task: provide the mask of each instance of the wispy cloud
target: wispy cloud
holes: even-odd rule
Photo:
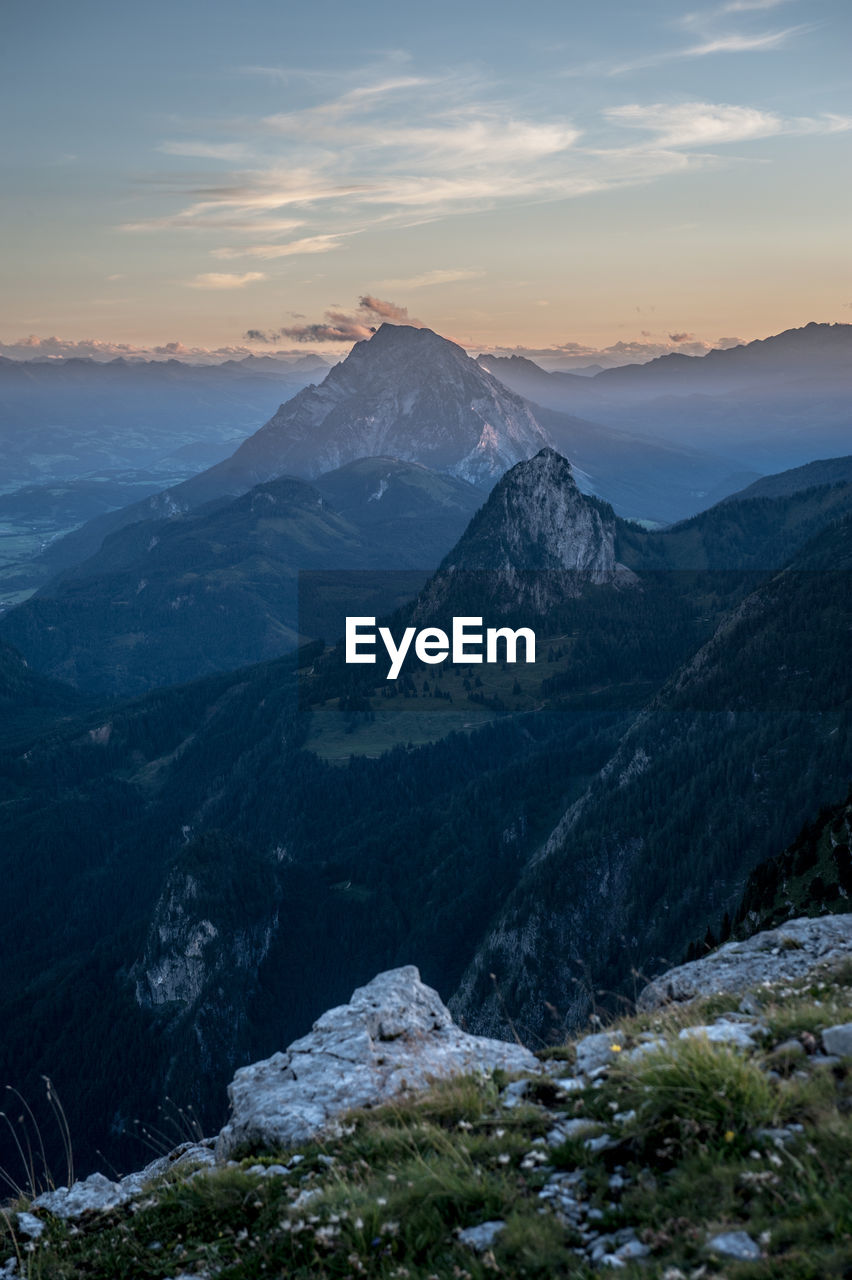
[[[779,7],[783,4],[790,3],[790,0],[729,0],[708,14],[700,15],[704,18],[755,11],[768,11]]]
[[[753,35],[736,33],[712,36],[695,45],[680,51],[672,56],[686,58],[705,57],[713,54],[770,51],[778,48],[787,43],[792,36],[806,28],[800,25],[776,31]]]
[[[195,278],[187,282],[191,288],[210,290],[230,290],[242,288],[250,284],[262,281],[267,278],[266,274],[261,272],[247,272],[242,274],[220,273],[203,273],[195,276]]]
[[[168,141],[161,144],[158,148],[162,153],[179,157],[230,160],[245,160],[248,154],[248,148],[242,143],[215,143],[195,141]]]
[[[247,256],[269,260],[292,256],[319,254],[330,252],[342,247],[345,236],[356,233],[346,233],[324,234],[299,239],[281,244],[266,244],[219,248],[211,251],[212,256],[221,259],[230,259]]]
[[[277,261],[339,251],[348,237],[378,229],[407,228],[454,214],[479,212],[504,205],[569,199],[644,183],[696,167],[723,162],[711,148],[798,133],[838,132],[849,127],[844,116],[794,119],[748,104],[638,101],[612,105],[579,122],[562,115],[522,109],[477,73],[448,72],[442,77],[413,75],[403,62],[391,62],[357,81],[353,74],[307,73],[309,105],[255,119],[230,120],[221,127],[243,132],[251,166],[232,160],[226,172],[196,174],[191,167],[163,178],[158,198],[173,204],[178,191],[183,203],[123,224],[129,233],[179,230],[197,236],[215,259]],[[798,28],[756,34],[695,28],[702,40],[660,57],[699,56],[722,50],[760,50],[780,45]],[[212,140],[189,144],[164,143],[168,154],[202,158],[236,156],[242,142]],[[465,278],[442,268],[383,283],[381,288],[421,288]],[[297,69],[280,69],[282,75],[298,77]]]
[[[675,61],[702,58],[720,54],[762,53],[777,50],[789,43],[791,37],[808,29],[806,25],[802,24],[783,29],[757,33],[730,32],[707,34],[696,43],[684,46],[657,51],[638,58],[599,66],[598,73],[613,77]]]
[[[409,277],[383,280],[379,282],[381,287],[391,289],[415,289],[481,278],[485,273],[481,270],[465,268],[439,268]]]
[[[661,103],[644,105],[634,104],[608,108],[605,113],[608,119],[625,126],[653,132],[657,145],[676,148],[700,146],[714,146],[721,143],[742,141],[775,135],[783,131],[784,123],[777,115],[752,108],[695,102],[670,105]]]
[[[845,132],[852,129],[852,117],[829,114],[819,117],[802,117],[784,118],[774,113],[736,105],[687,102],[676,104],[631,104],[607,108],[604,113],[608,119],[629,128],[644,130],[653,134],[653,145],[672,149],[706,148],[727,143],[749,141],[780,135],[792,136],[810,134]]]

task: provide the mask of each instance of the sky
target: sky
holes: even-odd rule
[[[2,188],[0,192],[0,355],[149,353],[191,355],[316,351],[336,360],[384,319],[427,325],[473,349],[524,352],[551,364],[615,363],[675,349],[695,353],[808,323],[852,321],[849,217],[852,178],[852,7],[847,0],[725,0],[695,5],[667,0],[529,0],[523,5],[437,0],[423,6],[377,0],[305,6],[282,0],[151,0],[143,6],[93,0],[5,0],[0,70]]]

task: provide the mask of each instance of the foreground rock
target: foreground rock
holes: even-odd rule
[[[329,1127],[345,1111],[382,1104],[403,1093],[427,1088],[432,1080],[473,1073],[540,1071],[540,1064],[531,1053],[520,1045],[468,1035],[457,1027],[437,993],[422,983],[417,968],[408,966],[377,975],[367,986],[355,990],[349,1004],[327,1011],[315,1024],[310,1034],[292,1044],[285,1052],[239,1070],[228,1090],[233,1114],[217,1140],[216,1157],[223,1160],[239,1149],[285,1147],[302,1142]]]
[[[61,1187],[41,1194],[32,1201],[32,1208],[47,1211],[60,1219],[74,1219],[90,1212],[102,1212],[113,1209],[139,1198],[149,1186],[169,1172],[179,1170],[187,1176],[192,1170],[212,1166],[214,1159],[211,1140],[206,1140],[200,1143],[184,1143],[166,1155],[157,1159],[140,1171],[128,1175],[116,1182],[99,1173],[94,1173],[84,1180],[76,1182],[70,1187]]]
[[[820,965],[831,964],[849,957],[852,952],[852,915],[833,915],[814,919],[800,918],[789,921],[775,930],[759,933],[744,941],[726,943],[706,957],[669,970],[643,989],[639,997],[638,1009],[648,1011],[670,1002],[685,1002],[698,997],[724,992],[740,992],[766,984],[786,983],[802,978]]]

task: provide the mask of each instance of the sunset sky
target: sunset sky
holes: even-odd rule
[[[82,340],[96,339],[106,354],[118,349],[313,350],[338,358],[383,317],[412,318],[477,349],[519,349],[586,360],[617,343],[642,356],[672,347],[692,352],[814,321],[851,321],[850,202],[852,191],[852,7],[847,0],[730,0],[693,7],[673,0],[532,0],[516,7],[477,0],[295,4],[280,0],[172,0],[133,5],[97,0],[6,0],[0,58],[3,134],[0,354],[74,351]]]

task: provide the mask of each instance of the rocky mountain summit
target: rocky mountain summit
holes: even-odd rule
[[[608,504],[587,497],[579,491],[569,461],[553,449],[546,446],[531,459],[517,464],[497,483],[488,500],[444,562],[441,568],[486,570],[500,575],[520,570],[580,571],[597,584],[609,580],[615,569],[615,516]]]
[[[332,368],[320,385],[306,387],[278,410],[268,423],[242,444],[232,457],[181,487],[183,494],[195,501],[200,493],[237,492],[286,473],[311,478],[359,458],[383,455],[424,464],[467,481],[488,486],[509,467],[549,443],[547,435],[524,400],[501,384],[458,346],[427,329],[383,324],[370,339],[357,343],[344,361]]]
[[[423,593],[416,614],[424,619],[450,607],[458,613],[531,612],[540,615],[579,594],[587,587],[616,583],[626,586],[635,581],[633,573],[615,560],[617,521],[610,505],[580,492],[568,459],[547,446],[531,459],[518,463],[502,477]]]

